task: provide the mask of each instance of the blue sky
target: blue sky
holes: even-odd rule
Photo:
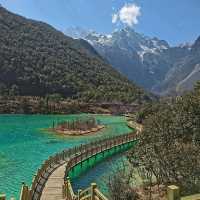
[[[136,31],[152,37],[156,36],[161,39],[164,39],[173,45],[185,42],[193,42],[200,34],[200,0],[0,0],[0,3],[9,10],[27,17],[30,18],[46,22],[60,30],[64,30],[68,27],[73,26],[78,26],[94,30],[101,33],[109,33],[116,29],[126,26],[132,26]]]

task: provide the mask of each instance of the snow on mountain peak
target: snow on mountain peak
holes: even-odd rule
[[[126,27],[122,29],[113,31],[111,34],[100,34],[94,31],[90,30],[88,31],[83,29],[79,27],[74,27],[76,28],[71,28],[67,29],[65,33],[75,38],[79,37],[80,38],[87,40],[90,44],[98,49],[99,48],[106,47],[104,46],[110,47],[114,45],[118,46],[119,48],[131,54],[133,51],[136,52],[141,59],[141,63],[143,60],[144,55],[149,53],[152,54],[156,54],[161,52],[164,50],[169,48],[169,46],[167,42],[163,40],[159,40],[159,39],[155,37],[153,38],[148,37],[142,34],[138,33],[133,29],[129,27]]]

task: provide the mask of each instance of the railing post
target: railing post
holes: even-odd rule
[[[26,183],[22,183],[21,193],[20,196],[20,200],[29,200],[29,189],[27,185],[24,184]]]
[[[167,200],[180,200],[180,188],[174,185],[170,185],[172,186],[168,186],[167,189]]]
[[[64,162],[65,158],[65,151],[63,149],[62,155],[62,159]]]
[[[83,149],[83,145],[81,143],[80,147],[80,151],[82,155]]]
[[[78,191],[78,200],[82,199],[81,198],[81,194],[82,190],[80,188]]]
[[[63,200],[64,199],[66,198],[66,188],[67,190],[65,180],[64,183],[62,187]]]
[[[4,194],[0,194],[0,200],[6,200],[6,195]]]
[[[96,183],[92,183],[91,186],[91,200],[95,200],[95,189],[97,188],[97,184]]]
[[[67,179],[65,183],[66,193],[67,200],[69,200],[69,184],[70,178],[68,176]]]

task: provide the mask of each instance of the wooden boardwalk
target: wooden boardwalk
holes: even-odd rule
[[[65,163],[59,167],[54,171],[53,172],[49,177],[42,192],[42,194],[40,198],[42,200],[64,200],[65,198],[63,196],[63,188],[65,172],[67,163]]]
[[[96,143],[91,150],[86,149],[83,151],[78,152],[74,158],[72,158],[68,161],[67,161],[52,172],[47,179],[40,198],[42,200],[66,200],[66,197],[64,197],[63,193],[64,180],[66,172],[66,167],[69,169],[86,159],[103,151],[117,146],[123,144],[125,144],[130,141],[131,138],[126,138],[126,140],[118,140],[110,141],[107,145],[103,145],[106,144],[103,142],[99,147],[97,143]]]
[[[77,195],[74,194],[72,188],[70,184],[66,184],[66,178],[73,167],[94,156],[105,151],[108,151],[113,148],[115,152],[118,146],[120,150],[122,146],[134,142],[137,138],[136,132],[127,134],[116,136],[109,138],[105,138],[101,140],[92,142],[88,144],[80,145],[80,146],[65,150],[50,157],[42,164],[41,168],[38,169],[37,173],[34,177],[30,189],[25,183],[22,187],[20,200],[67,200],[73,200],[77,198]],[[104,196],[100,192],[95,190],[97,195],[101,199],[106,199],[99,196]]]

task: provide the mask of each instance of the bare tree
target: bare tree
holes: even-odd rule
[[[118,166],[113,172],[109,178],[108,186],[109,190],[110,198],[113,200],[135,200],[139,199],[139,195],[137,194],[136,190],[134,190],[131,184],[131,183],[133,180],[133,175],[132,177],[133,171],[129,169],[128,171],[127,168],[127,167],[123,161],[122,165]]]

